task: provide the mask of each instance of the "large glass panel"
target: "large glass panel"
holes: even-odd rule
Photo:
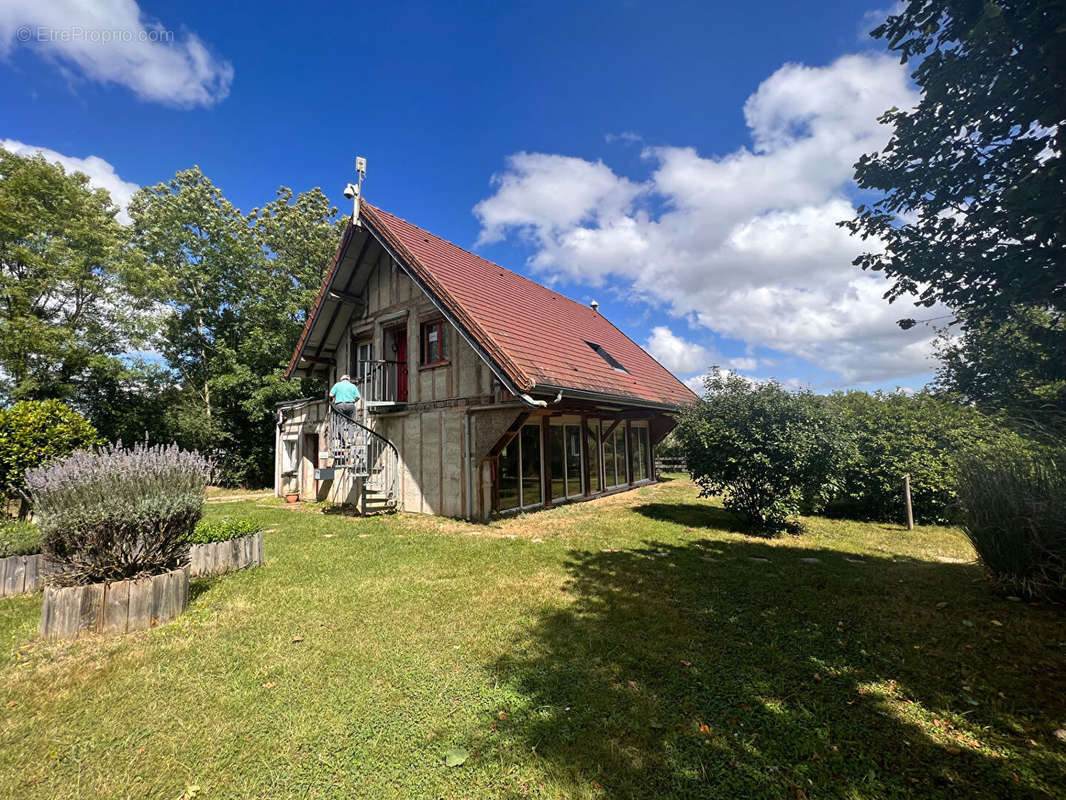
[[[549,448],[550,484],[553,498],[565,497],[564,446],[563,426],[553,425],[549,429]]]
[[[606,484],[608,488],[617,485],[615,466],[614,438],[613,433],[610,435],[605,435],[603,441],[603,452],[604,468],[606,479]],[[605,421],[604,426],[604,432],[609,426]]]
[[[600,473],[599,440],[599,420],[587,420],[587,427],[588,438],[587,449],[589,464],[590,493],[602,491],[602,481]]]
[[[498,479],[499,510],[503,511],[516,508],[520,505],[519,486],[519,440],[515,436],[500,454],[498,461],[499,466]]]
[[[566,425],[564,429],[566,444],[566,495],[571,498],[579,496],[582,492],[581,429],[579,425]]]
[[[540,424],[523,426],[521,434],[522,506],[528,506],[543,503],[541,489],[541,433]]]
[[[647,479],[648,475],[648,429],[643,427],[633,428],[635,451],[633,462],[633,470],[634,480],[639,481]]]
[[[615,459],[617,484],[625,484],[627,481],[626,464],[626,447],[625,424],[621,423],[614,431],[615,445]]]

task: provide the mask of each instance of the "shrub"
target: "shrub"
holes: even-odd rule
[[[1066,451],[1021,452],[1008,449],[990,453],[968,455],[960,459],[959,488],[962,527],[975,549],[981,562],[1003,588],[1031,598],[1060,598],[1066,594]]]
[[[24,486],[24,477],[27,470],[69,455],[76,450],[91,448],[101,443],[94,427],[80,414],[58,400],[22,401],[0,411],[0,485],[7,495],[20,494]],[[29,508],[24,506],[23,515]]]
[[[180,450],[177,446],[136,446],[128,450],[119,445],[106,447],[96,454],[80,450],[62,461],[27,472],[26,482],[36,504],[42,535],[42,551],[60,570],[51,578],[61,584],[82,584],[145,577],[179,567],[188,560],[189,537],[202,512],[204,490],[212,465],[197,453]]]
[[[757,385],[737,375],[724,375],[715,367],[706,379],[706,396],[683,412],[676,432],[685,450],[688,469],[704,495],[723,492],[725,508],[741,515],[754,530],[774,531],[789,527],[788,519],[797,514],[818,511],[838,489],[844,467],[854,455],[850,435],[837,412],[826,400],[807,391],[788,392],[775,382]]]
[[[916,394],[851,391],[832,395],[831,402],[840,411],[855,437],[857,458],[845,470],[842,486],[827,507],[827,512],[837,516],[900,522],[904,516],[904,475],[909,473],[914,512],[916,519],[928,523],[950,523],[956,515],[958,459],[963,452],[996,448],[1024,449],[1027,443],[1019,436],[1001,426],[992,418],[974,408],[945,397],[922,392]]]
[[[251,535],[260,531],[260,525],[248,518],[222,518],[208,520],[202,519],[197,523],[193,532],[190,537],[191,543],[202,543],[226,541]]]
[[[31,522],[10,519],[0,522],[0,558],[18,555],[32,555],[41,552],[41,533],[38,527]]]

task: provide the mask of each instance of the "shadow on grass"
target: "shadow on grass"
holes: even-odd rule
[[[862,563],[849,562],[841,551],[771,546],[761,542],[698,541],[680,545],[655,542],[624,551],[572,552],[567,566],[569,605],[546,610],[491,667],[496,678],[522,698],[496,732],[520,753],[533,752],[567,795],[595,794],[597,784],[608,797],[1054,797],[1063,759],[1046,730],[1047,720],[1066,720],[1066,703],[1057,688],[1066,674],[1061,659],[1042,666],[1027,659],[1049,656],[1032,636],[1053,636],[1061,618],[989,597],[976,567],[916,561],[901,562],[864,556]],[[713,508],[682,503],[673,513],[658,505],[639,507],[639,513],[688,525],[713,524],[720,519]],[[1009,628],[962,624],[963,617],[981,618],[986,610]],[[1046,630],[1013,632],[1043,613]]]
[[[723,508],[705,503],[648,503],[635,506],[631,509],[637,513],[657,521],[673,523],[693,528],[704,528],[744,533],[749,532],[737,517]]]

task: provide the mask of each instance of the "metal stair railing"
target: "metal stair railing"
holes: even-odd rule
[[[394,504],[398,501],[399,458],[397,449],[393,443],[349,414],[340,410],[334,403],[329,402],[329,432],[330,450],[334,468],[350,470],[351,476],[363,478],[363,503],[365,508],[367,494],[372,493]]]
[[[407,363],[403,362],[383,360],[362,361],[359,365],[360,372],[356,381],[364,404],[369,406],[390,405],[406,402],[406,398],[400,398],[400,375],[406,375]]]

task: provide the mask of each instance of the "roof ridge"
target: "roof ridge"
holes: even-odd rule
[[[482,256],[477,253],[429,231],[405,218],[387,211],[367,202],[375,212],[386,214],[450,246],[460,250],[494,267],[509,273],[538,288],[549,292],[589,312],[607,319],[607,317],[594,310],[589,306],[526,276],[518,272]]]

